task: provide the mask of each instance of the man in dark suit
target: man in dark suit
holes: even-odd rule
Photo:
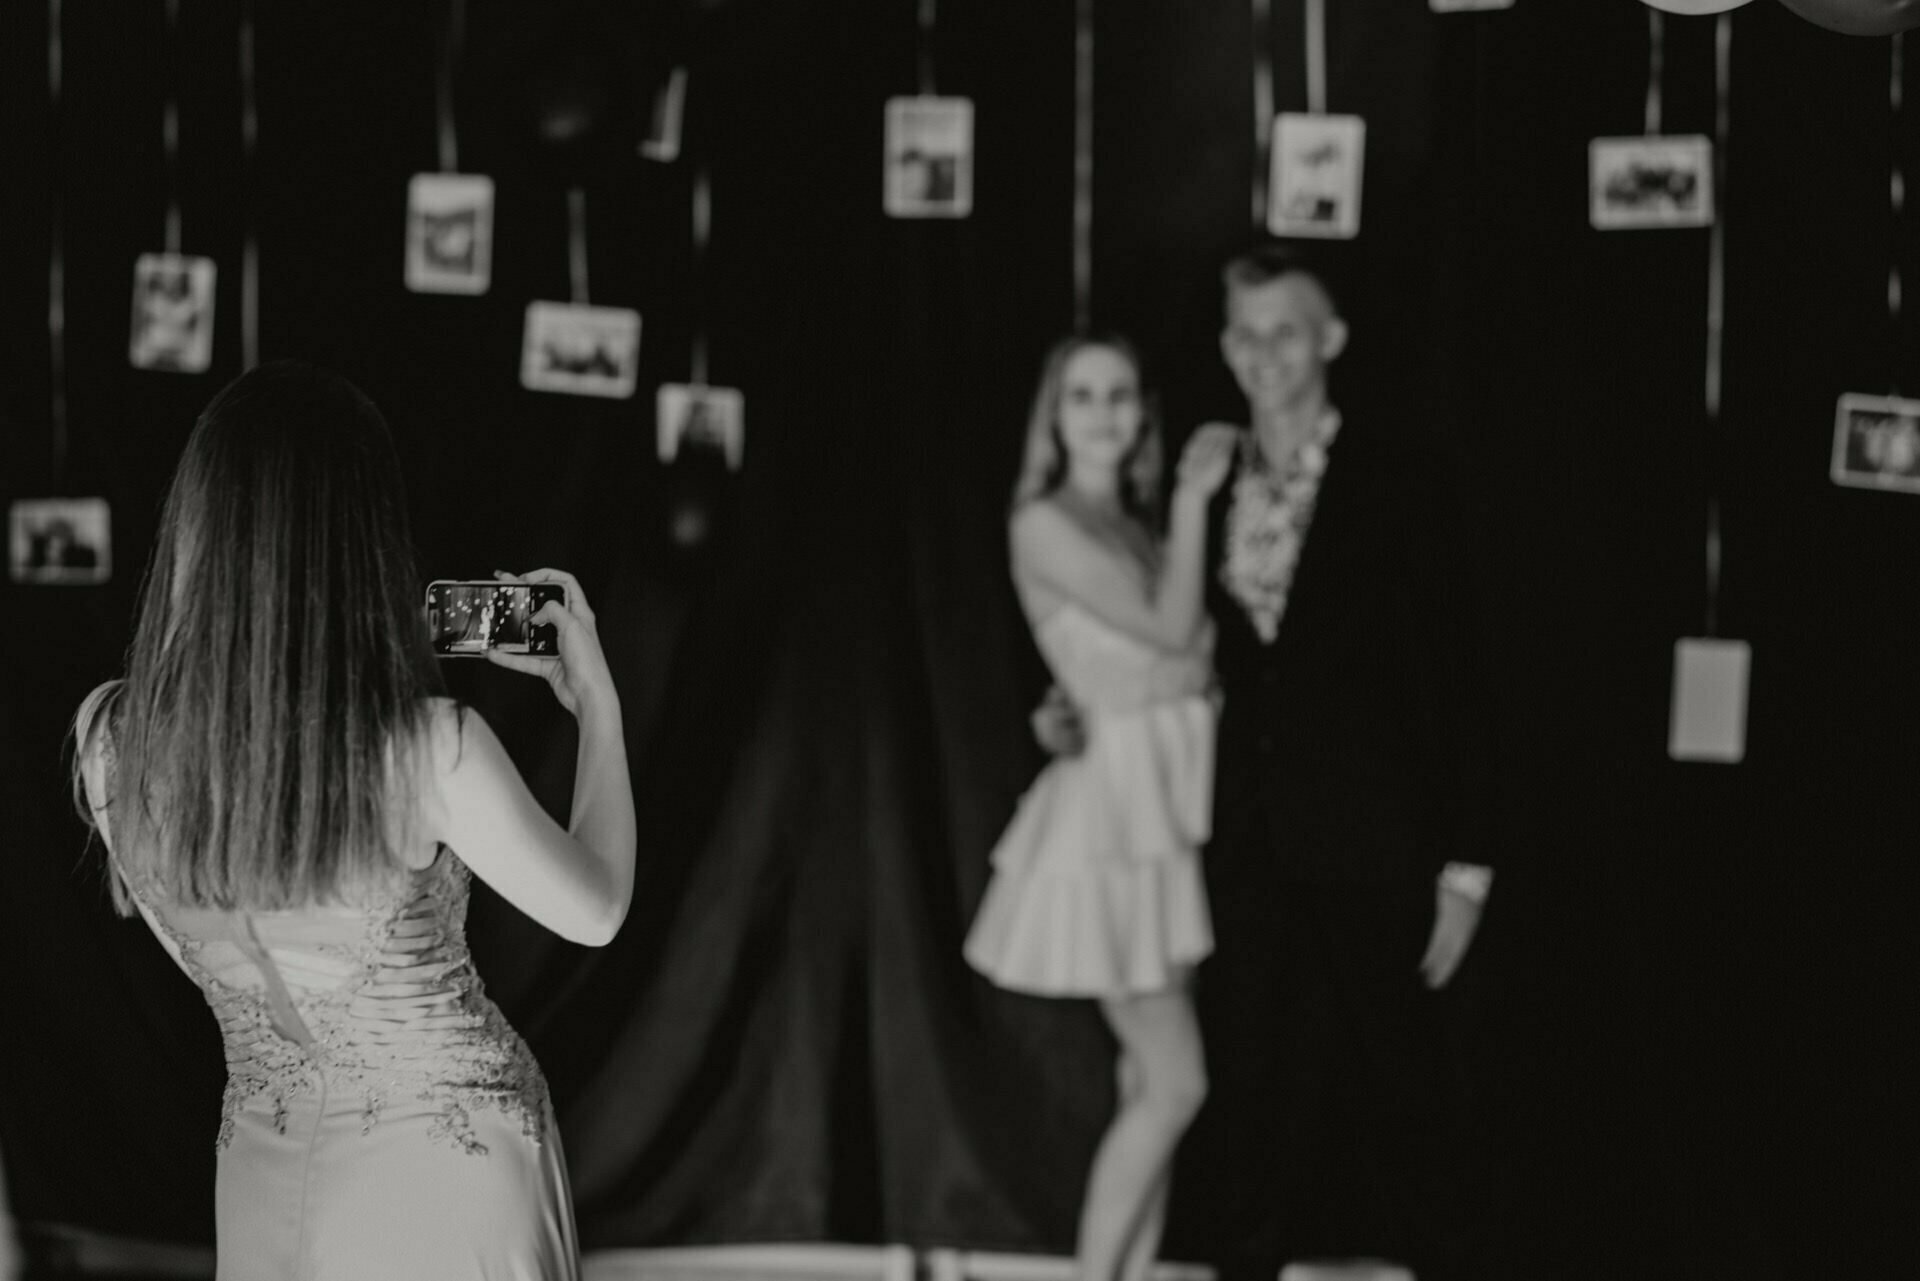
[[[1329,397],[1328,370],[1347,344],[1347,326],[1323,277],[1282,247],[1267,244],[1227,264],[1222,352],[1251,408],[1238,471],[1218,501],[1209,607],[1217,627],[1216,667],[1222,694],[1212,838],[1205,855],[1217,950],[1201,967],[1196,992],[1211,1081],[1208,1103],[1184,1149],[1174,1189],[1208,1190],[1192,1216],[1221,1281],[1275,1281],[1276,1276],[1394,1276],[1411,1263],[1424,1281],[1445,1277],[1455,1236],[1444,1143],[1453,1128],[1434,1001],[1469,950],[1492,879],[1484,838],[1487,703],[1475,676],[1481,657],[1463,538],[1452,527],[1460,496],[1391,422],[1345,422]],[[1050,749],[1073,748],[1072,714],[1042,710],[1035,730]]]

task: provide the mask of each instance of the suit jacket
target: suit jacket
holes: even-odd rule
[[[1403,441],[1372,438],[1350,417],[1336,437],[1277,636],[1266,643],[1219,578],[1232,480],[1215,503],[1209,553],[1209,607],[1217,627],[1216,666],[1224,698],[1218,744],[1213,842],[1206,857],[1217,894],[1258,896],[1261,886],[1288,879],[1388,885],[1432,878],[1448,860],[1492,863],[1486,845],[1490,702],[1480,675],[1486,662],[1459,493],[1435,460]]]

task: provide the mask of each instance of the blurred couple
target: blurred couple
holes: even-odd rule
[[[1204,1253],[1223,1281],[1319,1276],[1446,1276],[1454,1228],[1437,1218],[1435,1143],[1449,1101],[1433,1088],[1438,1068],[1431,992],[1447,985],[1472,942],[1492,878],[1483,839],[1486,702],[1474,679],[1476,627],[1458,545],[1437,513],[1450,501],[1385,423],[1346,424],[1330,395],[1328,372],[1348,343],[1348,328],[1326,276],[1278,244],[1260,245],[1225,264],[1222,355],[1250,405],[1250,424],[1205,423],[1187,440],[1164,498],[1161,427],[1137,349],[1119,334],[1078,334],[1055,345],[1043,364],[1009,522],[1013,585],[1056,684],[1032,721],[1052,759],[1026,793],[992,855],[993,873],[964,945],[969,964],[1004,990],[1097,1001],[1118,1043],[1117,1110],[1096,1152],[1082,1202],[1076,1249],[1079,1281],[1142,1281],[1159,1251],[1177,1151],[1193,1126],[1183,1165],[1209,1170]]]

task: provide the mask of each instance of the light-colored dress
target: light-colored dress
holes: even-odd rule
[[[217,1142],[215,1210],[219,1281],[455,1281],[577,1281],[578,1243],[561,1147],[544,1079],[533,1055],[484,992],[463,936],[471,873],[443,846],[431,866],[352,903],[283,911],[226,911],[173,904],[156,885],[128,882],[142,914],[158,939],[205,996],[221,1028],[229,1073]]]
[[[1080,755],[1053,759],[1029,788],[992,855],[993,876],[964,946],[969,964],[1005,989],[1047,996],[1114,996],[1167,990],[1212,950],[1213,935],[1198,853],[1209,834],[1215,723],[1207,645],[1177,654],[1157,649],[1068,600],[1035,626],[1035,637],[1059,685],[1080,711],[1087,739]]]

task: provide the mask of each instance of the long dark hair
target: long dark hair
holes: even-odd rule
[[[1159,528],[1164,451],[1157,400],[1147,387],[1147,372],[1138,349],[1128,338],[1114,332],[1081,332],[1062,338],[1047,352],[1030,410],[1022,467],[1013,492],[1011,507],[1016,509],[1060,486],[1066,474],[1066,454],[1060,438],[1058,421],[1066,366],[1079,351],[1095,347],[1114,351],[1131,365],[1140,384],[1142,419],[1139,434],[1123,466],[1121,497],[1128,512],[1151,528]]]
[[[196,424],[168,488],[123,679],[92,697],[76,719],[78,773],[94,718],[103,713],[117,767],[109,781],[107,808],[116,859],[125,872],[195,906],[270,909],[326,901],[347,888],[395,874],[412,798],[410,760],[423,737],[428,697],[444,689],[420,616],[417,570],[395,449],[380,411],[344,377],[298,362],[273,362],[244,374],[216,395]],[[123,913],[133,908],[115,877],[114,900]]]

